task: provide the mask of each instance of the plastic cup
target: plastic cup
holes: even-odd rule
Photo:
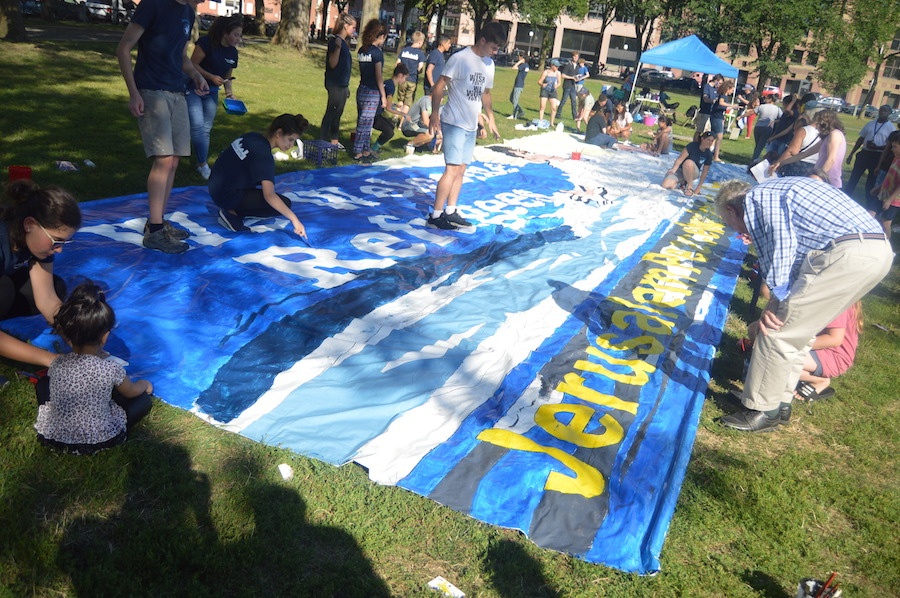
[[[571,159],[574,160],[581,160],[582,155],[580,150],[576,150],[571,153]]]
[[[406,156],[413,155],[415,151],[415,147],[411,144],[407,144],[405,147]]]
[[[28,180],[32,179],[32,171],[31,167],[25,166],[10,165],[8,168],[9,183],[18,180]]]

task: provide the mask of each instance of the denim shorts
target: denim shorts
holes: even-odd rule
[[[443,138],[443,151],[446,164],[457,165],[468,165],[472,160],[474,148],[476,144],[476,138],[477,130],[468,131],[459,127],[442,122],[441,127]]]
[[[716,134],[720,134],[724,133],[724,118],[711,117],[709,120],[710,131]]]

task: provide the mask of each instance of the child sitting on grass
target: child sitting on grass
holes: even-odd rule
[[[641,144],[641,149],[655,156],[667,155],[670,151],[672,144],[672,123],[670,117],[661,114],[658,121],[658,129],[654,134],[652,142]]]
[[[125,442],[128,431],[151,410],[152,383],[145,380],[131,381],[122,366],[104,359],[102,349],[115,323],[115,315],[97,284],[86,283],[77,287],[55,315],[54,330],[74,349],[71,353],[60,355],[51,363],[48,374],[37,383],[38,416],[35,425],[39,441],[46,445],[74,454],[87,455]]]

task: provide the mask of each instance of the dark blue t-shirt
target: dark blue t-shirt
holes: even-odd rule
[[[703,114],[711,114],[713,105],[713,103],[708,103],[704,101],[704,96],[708,96],[714,100],[717,98],[718,94],[715,88],[708,83],[703,86],[701,94],[699,112]]]
[[[202,49],[205,55],[204,59],[199,63],[200,67],[212,74],[223,77],[231,70],[237,68],[238,62],[238,50],[233,46],[225,47],[221,46],[213,47],[211,39],[207,35],[199,38],[196,45]],[[210,89],[217,88],[211,83],[209,83]]]
[[[692,142],[687,145],[685,149],[688,153],[688,159],[692,160],[700,168],[707,166],[711,166],[712,162],[712,151],[708,149],[704,151],[700,149],[700,142]]]
[[[392,77],[391,79],[387,79],[383,82],[385,93],[386,98],[390,98],[395,94],[396,90],[396,86]],[[376,115],[382,114],[384,110],[380,103],[379,104],[376,111]]]
[[[376,46],[370,46],[366,48],[361,48],[358,52],[358,56],[360,76],[360,84],[371,89],[378,89],[378,85],[375,72],[375,65],[381,63],[383,74],[384,56],[382,50]]]
[[[443,53],[439,49],[434,49],[429,53],[426,68],[426,73],[429,65],[434,65],[431,79],[436,85],[442,74],[445,64],[445,58]],[[426,76],[424,87],[426,91],[430,91],[432,85],[429,85],[427,77]]]
[[[426,54],[419,48],[413,48],[411,45],[403,49],[399,57],[401,63],[405,65],[409,71],[408,82],[413,83],[417,82],[418,75],[419,63],[424,63],[426,60]]]
[[[182,66],[185,45],[190,38],[195,16],[194,8],[187,4],[182,4],[174,0],[144,0],[137,6],[131,21],[145,29],[137,43],[137,56],[134,71],[135,82],[138,89],[157,90],[176,92],[184,92],[184,77]]]
[[[720,104],[720,100],[723,99],[727,101],[728,99],[727,95],[717,94],[715,103],[713,104],[711,112],[711,118],[718,119],[724,119],[725,113],[728,107]]]
[[[232,209],[237,206],[246,190],[258,188],[263,180],[275,181],[275,163],[270,143],[263,134],[251,132],[236,139],[221,153],[212,168],[208,186],[209,192],[214,202],[221,208]]]
[[[524,88],[525,80],[527,75],[529,71],[529,67],[526,61],[518,65],[518,70],[514,84],[514,88]]]
[[[334,69],[330,68],[326,54],[325,77],[325,87],[348,87],[351,75],[352,65],[352,58],[349,46],[346,41],[342,41],[336,36],[331,38],[328,45],[327,54],[331,54],[339,42],[341,45],[340,52],[337,64]]]

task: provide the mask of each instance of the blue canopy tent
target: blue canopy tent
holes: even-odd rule
[[[720,73],[725,76],[735,78],[739,75],[739,70],[735,67],[717,56],[694,34],[684,38],[666,43],[644,52],[635,72],[639,73],[643,64],[649,64],[711,74]],[[629,97],[629,104],[633,96],[636,80]]]

